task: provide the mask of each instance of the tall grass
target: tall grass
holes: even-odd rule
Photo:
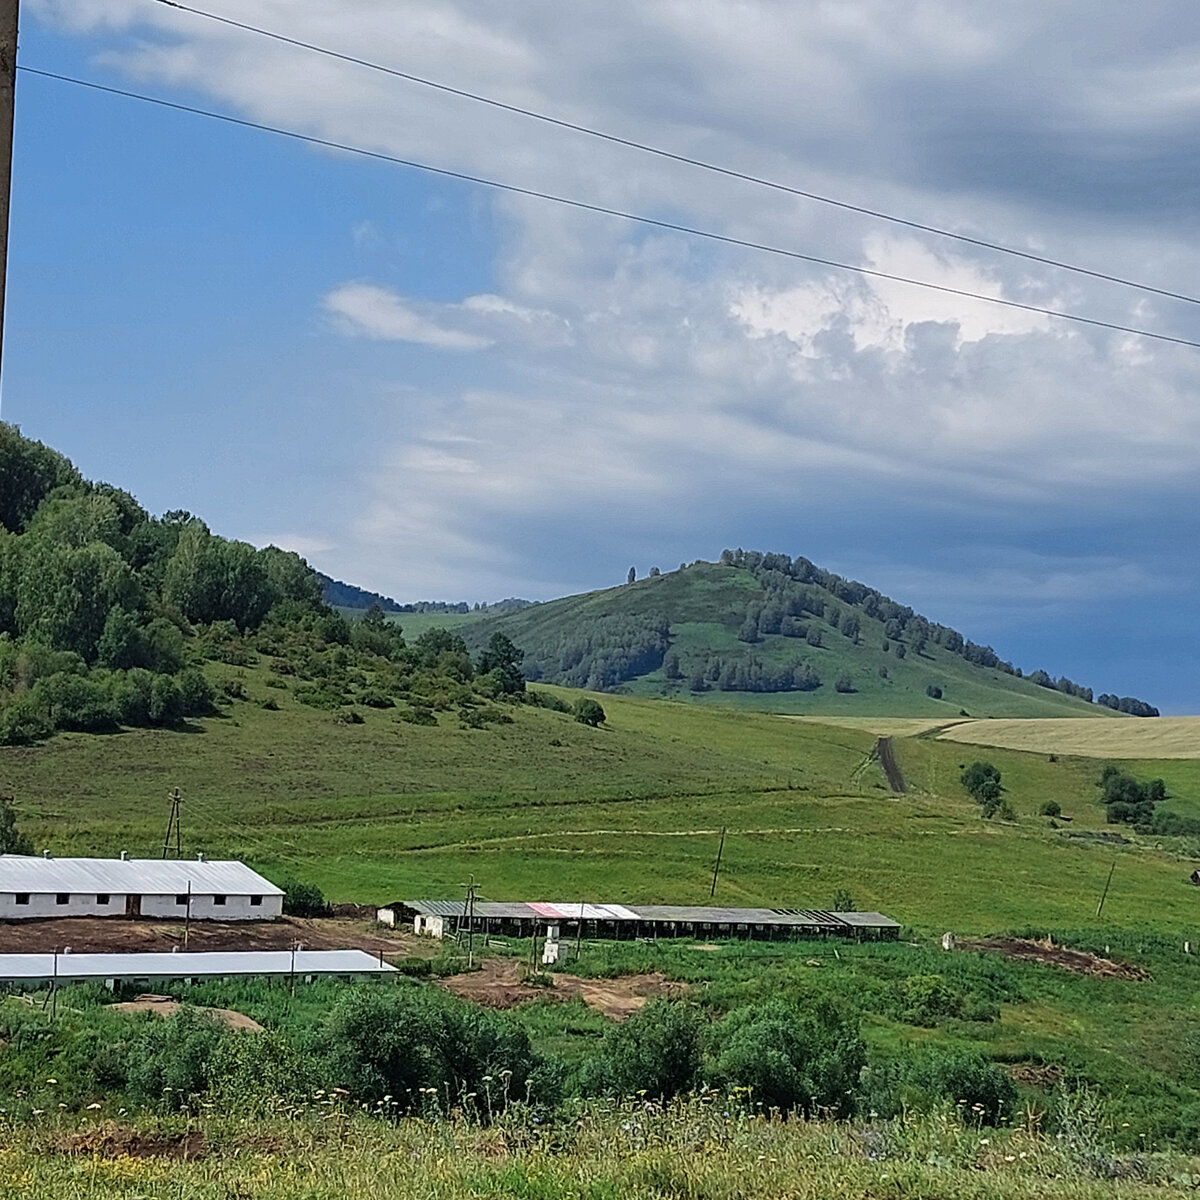
[[[947,1111],[916,1121],[848,1125],[760,1116],[744,1097],[711,1094],[663,1109],[646,1104],[598,1104],[578,1109],[570,1121],[546,1127],[519,1112],[483,1129],[462,1119],[412,1119],[393,1126],[361,1118],[337,1103],[320,1102],[300,1117],[245,1121],[214,1114],[196,1122],[142,1125],[140,1146],[185,1147],[199,1157],[189,1160],[97,1152],[130,1144],[111,1123],[72,1124],[53,1119],[5,1132],[0,1147],[0,1186],[5,1194],[37,1200],[141,1198],[324,1200],[369,1197],[385,1200],[464,1200],[475,1197],[509,1197],[527,1200],[658,1200],[668,1197],[720,1200],[749,1197],[793,1200],[889,1198],[893,1200],[1022,1200],[1120,1196],[1134,1200],[1191,1190],[1200,1179],[1200,1162],[1177,1155],[1115,1157],[1095,1152],[1095,1129],[1086,1116],[1070,1139],[1040,1134],[1035,1117],[1004,1131],[979,1131]]]

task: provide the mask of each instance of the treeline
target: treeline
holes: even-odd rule
[[[262,550],[214,535],[202,521],[183,510],[153,518],[126,491],[84,480],[65,457],[0,423],[0,744],[32,744],[59,730],[102,732],[122,726],[175,726],[188,717],[210,714],[215,703],[244,698],[231,680],[228,694],[217,696],[202,667],[210,660],[246,666],[267,655],[273,668],[268,685],[291,689],[301,702],[331,710],[367,707],[394,707],[397,700],[409,702],[403,718],[422,725],[436,723],[435,710],[456,707],[469,726],[510,719],[488,701],[525,696],[520,651],[499,634],[473,659],[460,637],[433,629],[410,646],[377,604],[360,621],[348,622],[324,603],[320,578],[297,555],[271,547]]]
[[[818,568],[806,558],[738,549],[722,551],[720,563],[751,572],[769,595],[766,604],[750,606],[740,636],[746,642],[768,633],[803,636],[795,631],[803,625],[802,613],[824,618],[856,641],[861,633],[858,615],[829,610],[822,599],[797,589],[796,585],[816,585],[867,617],[883,623],[885,640],[921,655],[931,642],[975,665],[1023,678],[1023,672],[1002,658],[989,646],[974,643],[952,628],[932,622],[861,583]],[[1037,685],[1136,716],[1159,716],[1158,710],[1142,700],[1103,694],[1093,701],[1093,691],[1064,677],[1055,679],[1042,669],[1026,677]],[[848,619],[851,627],[848,633],[845,623]]]
[[[401,606],[392,598],[335,579],[320,572],[315,573],[321,585],[323,598],[326,603],[335,607],[355,609],[365,609],[376,606],[386,612],[401,612]]]
[[[529,652],[525,665],[527,678],[596,691],[610,689],[624,682],[658,669],[663,663],[670,641],[670,623],[666,614],[639,615],[617,614],[591,618],[575,623],[569,632],[541,643]]]
[[[180,510],[154,519],[129,494],[110,485],[86,481],[66,458],[0,423],[0,744],[26,744],[59,729],[94,731],[125,725],[168,725],[212,710],[213,694],[197,666],[197,630],[221,621],[240,631],[256,629],[273,607],[285,601],[311,606],[321,603],[319,583],[301,558],[273,547],[263,550],[214,536],[203,522]]]
[[[771,664],[754,655],[733,658],[713,652],[706,655],[698,662],[692,661],[685,676],[678,654],[669,654],[664,661],[664,676],[671,681],[685,680],[689,689],[697,693],[713,690],[771,693],[794,691],[813,691],[821,686],[821,678],[811,664],[801,658],[795,658],[780,664]]]

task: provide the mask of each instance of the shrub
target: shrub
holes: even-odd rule
[[[326,1077],[347,1088],[356,1099],[373,1103],[389,1095],[401,1113],[426,1104],[422,1089],[434,1089],[432,1104],[462,1106],[484,1117],[531,1091],[540,1063],[523,1028],[508,1015],[475,1008],[436,990],[411,984],[388,989],[358,989],[345,993],[329,1013],[319,1041],[326,1065]]]
[[[197,668],[189,668],[179,673],[178,682],[183,714],[187,716],[209,716],[214,710],[215,692],[202,673]]]
[[[823,1001],[803,1009],[781,1000],[776,1000],[734,1011],[719,1024],[713,1033],[709,1075],[720,1086],[748,1088],[750,1100],[784,1111],[811,1114],[826,1110],[844,1118],[853,1114],[856,1083],[865,1064],[865,1050],[856,1024]]]
[[[13,746],[34,744],[50,736],[53,732],[53,726],[44,712],[32,699],[26,696],[17,698],[9,703],[0,715],[0,744]]]
[[[178,724],[184,714],[183,695],[179,684],[173,676],[158,674],[152,678],[148,715],[152,724],[167,726]]]
[[[985,807],[992,805],[991,812],[985,811],[985,815],[991,815],[998,806],[1002,790],[1001,785],[1001,773],[992,763],[983,761],[976,761],[964,769],[960,778],[964,787],[972,798]]]
[[[283,910],[285,914],[303,917],[313,917],[326,915],[331,910],[322,892],[317,885],[292,878],[287,878],[280,885],[284,892]]]
[[[570,706],[558,696],[544,691],[529,689],[525,694],[526,703],[552,711],[565,713],[570,711]]]
[[[342,706],[345,702],[342,696],[324,688],[314,686],[298,687],[294,694],[297,700],[306,705],[323,710],[332,711]]]
[[[358,702],[367,707],[378,709],[385,709],[394,707],[394,701],[391,696],[377,689],[372,688],[362,692]]]
[[[935,684],[928,684],[925,690],[926,695],[931,698],[939,700],[943,698],[943,689],[939,686]]]
[[[967,1052],[930,1051],[912,1057],[905,1065],[903,1077],[908,1090],[927,1102],[946,1098],[955,1104],[963,1120],[970,1123],[996,1124],[1015,1101],[1016,1093],[1013,1082],[1003,1069],[979,1055]]]
[[[232,1036],[228,1030],[191,1009],[184,1008],[168,1019],[143,1021],[127,1046],[125,1071],[130,1098],[149,1104],[160,1103],[169,1108],[181,1108],[206,1091],[211,1079],[210,1069],[216,1051],[222,1040]]]
[[[693,1005],[657,999],[606,1033],[598,1061],[593,1061],[585,1072],[585,1089],[594,1092],[612,1090],[621,1095],[632,1095],[643,1092],[650,1098],[665,1100],[692,1089],[699,1077],[702,1059],[700,1012]]]
[[[854,692],[855,690],[852,678],[848,673],[843,672],[837,676],[834,683],[835,691],[845,694]]]
[[[421,705],[413,705],[406,711],[400,714],[400,720],[416,725],[425,726],[434,726],[438,724],[437,719],[431,708]]]
[[[32,695],[37,706],[45,712],[53,728],[86,732],[100,732],[114,729],[117,723],[114,708],[107,689],[97,678],[60,672],[39,680],[33,689]]]
[[[602,706],[595,700],[589,697],[582,697],[575,702],[572,711],[576,721],[595,728],[606,721],[606,715]]]
[[[1041,815],[1054,818],[1061,816],[1062,812],[1061,805],[1056,801],[1050,800],[1043,803],[1039,810]]]
[[[948,986],[941,974],[912,975],[900,983],[900,1016],[907,1023],[924,1027],[935,1027],[941,1020],[962,1015],[962,997]]]

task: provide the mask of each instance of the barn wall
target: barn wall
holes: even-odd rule
[[[104,916],[120,915],[125,912],[125,894],[109,894],[109,903],[101,905],[96,902],[97,893],[71,893],[68,897],[68,904],[57,904],[57,893],[29,893],[29,904],[16,904],[16,892],[0,893],[0,919],[28,919],[53,917]]]
[[[227,895],[225,905],[216,904],[212,895],[192,893],[189,916],[194,920],[270,920],[278,918],[282,913],[282,896],[262,895],[260,905],[254,906],[249,895]],[[164,895],[146,895],[142,897],[141,908],[142,915],[148,917],[184,918],[188,912],[187,904],[176,904],[177,894]]]

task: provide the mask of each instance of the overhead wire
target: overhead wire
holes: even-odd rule
[[[674,162],[925,233],[1171,299],[1200,305],[1199,297],[1068,262],[995,241],[958,232],[791,185],[630,138],[442,82],[209,11],[174,0],[154,0],[158,4],[275,41],[486,106]]]
[[[238,127],[268,133],[299,142],[391,164],[508,193],[706,240],[839,270],[1088,326],[1200,350],[1200,341],[964,289],[848,263],[665,220],[434,165],[301,132],[34,67],[18,64],[19,72],[210,119]]]

